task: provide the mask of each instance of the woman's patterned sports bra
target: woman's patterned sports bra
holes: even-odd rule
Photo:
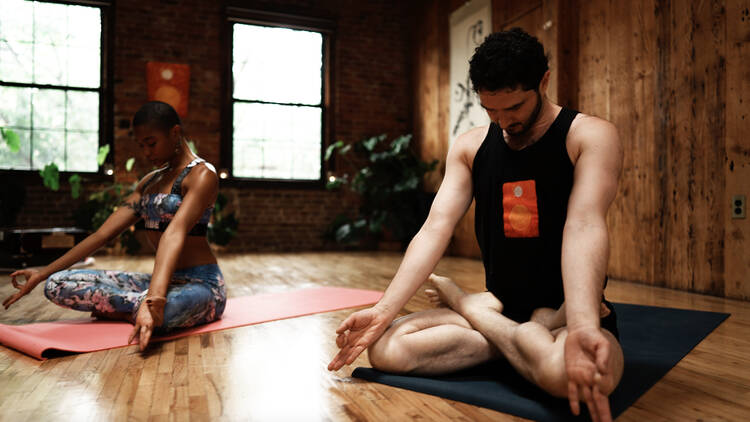
[[[137,213],[144,219],[136,224],[136,228],[141,229],[163,232],[173,218],[182,203],[181,186],[183,180],[196,164],[204,163],[210,170],[215,171],[211,164],[200,158],[196,158],[185,167],[175,181],[169,194],[160,193],[150,194],[143,194],[137,208]],[[190,231],[187,235],[194,236],[206,236],[208,223],[214,207],[212,206],[205,210],[200,219]],[[156,177],[158,173],[152,176],[144,185],[142,190],[145,191],[148,186]]]

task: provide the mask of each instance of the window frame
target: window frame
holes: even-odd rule
[[[60,180],[67,180],[67,175],[78,174],[87,179],[102,180],[112,179],[115,175],[107,175],[104,168],[106,164],[113,165],[114,159],[113,90],[114,67],[110,65],[114,59],[114,6],[111,1],[99,0],[33,0],[39,3],[48,3],[78,6],[98,7],[101,11],[100,56],[100,83],[99,88],[86,88],[30,83],[4,82],[0,80],[0,85],[5,86],[25,88],[53,89],[63,91],[99,92],[99,147],[110,145],[110,152],[103,163],[96,172],[60,170]],[[31,179],[33,174],[38,179],[39,169],[33,169],[28,170],[0,168],[0,175],[15,175],[23,177],[27,180]]]
[[[267,188],[325,189],[327,168],[324,158],[325,152],[332,139],[333,129],[332,109],[333,61],[333,48],[335,36],[335,25],[332,19],[291,14],[286,13],[227,6],[225,12],[223,35],[224,39],[223,58],[225,68],[223,86],[223,104],[220,161],[222,169],[226,169],[230,175],[221,184]],[[233,68],[233,28],[234,24],[245,24],[319,32],[322,36],[322,47],[323,51],[322,66],[321,103],[321,123],[320,178],[313,180],[291,179],[255,178],[233,176],[233,142],[234,108],[233,85],[234,81]]]

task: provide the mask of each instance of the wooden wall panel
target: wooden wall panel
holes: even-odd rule
[[[422,16],[418,21],[416,32],[420,37],[415,44],[414,77],[414,104],[415,108],[414,119],[414,138],[418,144],[421,158],[426,161],[437,159],[441,161],[439,169],[428,175],[424,181],[426,190],[435,192],[440,183],[444,169],[447,144],[441,143],[441,132],[447,132],[447,122],[441,122],[439,113],[441,108],[439,92],[440,60],[440,23],[439,8],[435,1],[424,2],[418,13]]]
[[[612,277],[725,296],[725,272],[724,253],[726,213],[725,120],[726,92],[726,14],[724,1],[644,0],[633,2],[596,0],[585,3],[580,12],[579,95],[578,100],[582,111],[609,119],[618,127],[625,151],[624,166],[618,196],[609,214],[612,249],[609,271]]]
[[[663,13],[669,20],[671,40],[663,71],[668,75],[662,94],[670,96],[667,131],[665,138],[667,150],[664,171],[667,182],[664,194],[668,199],[661,212],[665,214],[665,244],[654,243],[655,247],[663,247],[665,258],[663,279],[667,287],[724,295],[723,256],[724,216],[719,204],[724,198],[724,86],[724,10],[720,2],[702,2],[676,1],[672,3],[664,2]]]
[[[726,72],[727,93],[726,102],[726,158],[724,164],[726,183],[725,198],[719,209],[731,211],[730,202],[734,195],[742,194],[750,198],[750,115],[749,109],[750,103],[750,42],[750,0],[727,0],[726,10],[727,24],[727,49]],[[725,248],[725,288],[727,297],[750,299],[750,218],[740,219],[727,218],[724,242]]]
[[[587,22],[609,28],[605,36],[597,37],[596,28],[582,27],[588,44],[581,47],[581,57],[591,64],[581,64],[581,69],[591,73],[585,78],[581,78],[580,85],[586,97],[581,99],[580,107],[584,112],[606,118],[616,124],[626,151],[617,200],[613,204],[609,216],[609,227],[630,227],[631,231],[628,236],[615,234],[611,235],[611,267],[619,270],[618,276],[631,279],[645,270],[647,279],[653,280],[660,256],[642,247],[644,240],[658,232],[658,208],[654,204],[658,199],[658,159],[654,141],[655,119],[653,99],[656,85],[654,70],[657,54],[653,7],[643,2],[615,2],[609,9],[595,8],[593,15],[587,15]],[[592,80],[597,81],[590,87],[585,86]],[[606,89],[601,88],[602,81],[608,85]],[[629,251],[628,257],[618,251]],[[598,76],[597,71],[606,72]]]

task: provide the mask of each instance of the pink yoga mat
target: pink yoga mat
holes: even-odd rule
[[[374,304],[382,297],[382,292],[369,290],[331,287],[323,287],[276,293],[262,294],[228,299],[224,314],[220,320],[212,323],[179,331],[163,337],[155,337],[152,342],[169,340],[191,335],[306,315]],[[89,352],[127,346],[127,339],[134,326],[125,322],[98,321],[87,319],[17,325],[0,324],[0,344],[4,345],[41,360],[47,359],[43,356],[46,351]]]

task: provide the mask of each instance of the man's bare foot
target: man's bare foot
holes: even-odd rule
[[[567,325],[565,303],[564,303],[556,310],[549,308],[538,308],[532,313],[531,320],[544,326],[551,331],[563,327]],[[607,316],[611,313],[610,309],[602,302],[600,305],[600,318],[603,318]]]
[[[449,278],[432,274],[427,278],[434,288],[426,289],[425,292],[431,302],[437,306],[446,306],[452,309],[456,310],[460,301],[466,294],[466,293]]]
[[[565,304],[556,310],[551,308],[539,308],[533,311],[530,320],[531,321],[541,324],[550,331],[560,328],[566,325]]]
[[[449,278],[431,274],[428,279],[435,288],[424,290],[431,302],[439,306],[447,306],[457,312],[462,313],[464,309],[479,307],[490,308],[501,314],[503,307],[502,303],[491,293],[487,292],[468,294],[465,292]]]

